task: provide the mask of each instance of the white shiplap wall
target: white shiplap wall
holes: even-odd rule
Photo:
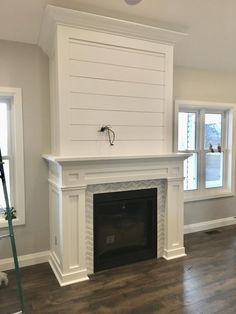
[[[53,151],[60,155],[94,156],[105,155],[143,154],[161,153],[166,152],[169,139],[166,134],[170,131],[172,120],[172,113],[168,111],[171,107],[172,93],[172,46],[154,43],[108,34],[102,34],[86,30],[78,30],[60,26],[57,35],[58,47],[58,59],[56,63],[58,67],[59,104],[59,124],[57,128],[60,135],[59,144]],[[115,146],[111,147],[108,141],[107,134],[98,132],[102,125],[110,125],[116,134]]]

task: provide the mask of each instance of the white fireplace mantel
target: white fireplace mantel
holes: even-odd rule
[[[190,156],[187,154],[166,154],[164,155],[130,156],[94,157],[66,157],[47,155],[42,156],[48,161],[49,165],[50,207],[51,250],[50,263],[61,286],[81,281],[88,279],[88,271],[86,263],[86,193],[87,187],[93,185],[111,183],[156,180],[166,180],[165,213],[165,225],[164,229],[165,235],[163,257],[168,260],[179,257],[185,256],[185,250],[183,244],[183,160]]]
[[[68,186],[85,186],[91,184],[96,184],[127,181],[159,179],[167,179],[182,178],[182,161],[192,154],[172,153],[174,154],[150,155],[140,155],[100,156],[70,157],[64,156],[43,155],[43,158],[47,160],[51,166],[53,165],[52,170],[49,175],[49,181],[55,183],[59,184],[62,189]]]

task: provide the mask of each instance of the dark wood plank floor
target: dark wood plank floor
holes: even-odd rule
[[[220,233],[210,234],[203,232],[185,236],[185,244],[188,253],[187,257],[167,262],[163,259],[147,261],[99,273],[91,276],[91,280],[82,283],[60,288],[48,264],[43,264],[22,269],[23,282],[27,307],[27,313],[63,313],[70,314],[77,313],[116,314],[120,313],[124,314],[129,313],[137,314],[154,313],[188,313],[192,314],[199,313],[209,314],[216,313],[236,313],[236,227],[226,227],[219,229]],[[0,287],[0,314],[6,314],[16,312],[19,308],[13,271],[9,271],[9,277],[10,283],[8,287]]]

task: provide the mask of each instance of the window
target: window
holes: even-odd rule
[[[213,103],[206,103],[187,101],[176,101],[176,150],[179,152],[189,153],[193,154],[184,163],[184,179],[185,200],[192,200],[217,197],[228,196],[233,194],[233,162],[232,164],[233,156],[232,138],[233,134],[233,105]]]
[[[25,208],[24,181],[24,173],[23,150],[23,139],[22,116],[21,91],[20,89],[10,88],[0,88],[0,145],[4,163],[4,167],[10,204],[10,206],[14,207],[16,211],[17,219],[14,220],[14,224],[24,224],[25,220],[25,214],[24,212]],[[4,212],[6,205],[1,183],[0,188],[0,227],[6,227],[7,223],[4,216]]]
[[[11,205],[12,202],[11,197],[14,193],[11,193],[10,184],[10,178],[12,173],[10,169],[12,170],[12,165],[10,165],[12,160],[11,143],[10,144],[11,138],[10,132],[11,127],[10,126],[9,107],[10,107],[9,103],[7,99],[1,99],[0,97],[0,146],[4,163],[4,167],[7,186],[7,188],[9,195],[9,200]],[[2,187],[1,185],[0,192],[0,218],[4,218],[4,210],[6,206]]]

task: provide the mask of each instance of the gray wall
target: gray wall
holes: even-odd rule
[[[22,226],[15,227],[15,231],[18,251],[18,255],[22,255],[47,250],[49,249],[49,229],[48,206],[48,186],[47,182],[48,174],[47,164],[41,158],[42,153],[50,153],[50,135],[49,96],[48,63],[48,57],[42,52],[40,48],[34,45],[23,44],[5,41],[0,41],[0,86],[13,87],[22,87],[23,107],[24,149],[25,167],[25,182],[26,224]],[[8,239],[0,241],[0,259],[11,256],[11,252]]]
[[[236,103],[236,74],[232,73],[226,73],[211,71],[191,69],[179,67],[174,67],[174,99],[199,100],[222,102]],[[236,197],[228,197],[219,199],[186,203],[185,204],[185,224],[189,224],[222,218],[236,216]]]
[[[48,80],[48,58],[37,46],[4,41],[0,41],[0,86],[15,87],[22,87],[23,101],[25,172],[26,216],[26,224],[15,228],[18,251],[19,256],[49,249],[48,187],[47,181],[48,173],[48,169],[46,164],[41,157],[42,153],[50,153],[49,81]],[[224,73],[175,67],[174,72],[174,98],[179,99],[202,100],[222,102],[231,102],[236,103],[236,75],[229,73]],[[236,215],[236,197],[213,200],[193,202],[185,204],[185,224],[193,223],[227,217]],[[8,240],[4,240],[0,242],[0,259],[11,256],[10,246]]]

